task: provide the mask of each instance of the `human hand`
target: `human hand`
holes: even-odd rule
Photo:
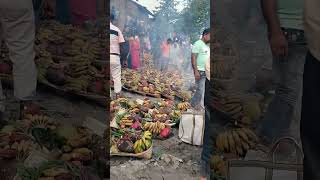
[[[282,32],[281,33],[271,34],[269,41],[271,49],[273,56],[278,57],[284,57],[288,55],[288,43],[286,39],[286,38]]]
[[[128,67],[128,64],[126,60],[124,63],[123,61],[123,67],[126,68]]]
[[[194,71],[195,80],[198,81],[200,80],[200,73],[198,71]]]

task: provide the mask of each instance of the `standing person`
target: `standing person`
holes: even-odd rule
[[[140,41],[138,36],[135,36],[132,40],[130,44],[131,63],[132,69],[133,69],[137,70],[136,69],[140,68]]]
[[[14,95],[14,97],[20,102],[20,119],[25,114],[33,110],[37,110],[36,114],[39,113],[39,107],[35,106],[32,101],[33,101],[36,94],[37,80],[37,72],[34,60],[35,56],[34,46],[35,36],[35,19],[32,0],[2,0],[0,3],[0,35],[9,49],[9,57],[13,64]],[[1,101],[5,99],[1,84],[0,82],[0,97]],[[1,102],[1,109],[0,113],[2,116],[5,107],[4,102]]]
[[[131,45],[133,37],[130,37],[125,40],[128,41],[129,47],[129,52],[127,58],[127,68],[132,69],[131,56]]]
[[[162,72],[167,70],[167,68],[170,58],[170,45],[172,44],[172,40],[170,38],[168,39],[166,40],[168,41],[164,41],[160,46],[160,47],[162,51],[162,55],[159,61],[160,67],[160,71],[162,71]]]
[[[200,109],[201,105],[201,100],[204,92],[206,76],[205,73],[205,63],[208,58],[209,58],[210,54],[210,46],[209,48],[208,44],[210,41],[210,29],[205,29],[203,32],[202,37],[200,40],[196,41],[192,49],[191,61],[192,63],[196,85],[196,91],[192,99],[191,98],[191,103],[192,107],[198,110]]]
[[[319,140],[320,132],[318,128],[319,123],[318,114],[319,110],[318,105],[320,98],[319,92],[320,92],[320,23],[320,14],[319,10],[320,6],[320,0],[304,0],[304,26],[308,47],[309,52],[307,53],[305,67],[304,65],[303,84],[302,111],[301,120],[301,135],[302,145],[304,153],[304,166],[303,179],[308,180],[320,180],[320,172],[318,171],[320,166],[320,144]]]
[[[170,69],[179,70],[179,66],[181,65],[181,62],[179,62],[181,59],[180,53],[180,49],[178,43],[174,42],[170,49],[169,58],[170,56],[169,63],[170,66],[172,68]]]
[[[210,168],[209,161],[211,157],[210,157],[212,153],[212,132],[211,134],[212,128],[211,130],[212,124],[212,119],[210,119],[211,115],[211,108],[213,108],[208,105],[207,101],[205,107],[205,126],[204,135],[201,158],[201,171],[200,169],[201,175],[200,180],[210,180]],[[210,57],[206,60],[205,65],[205,72],[206,76],[205,89],[205,97],[209,96],[208,100],[213,100],[209,98],[213,94],[209,94],[210,84]],[[206,98],[205,98],[205,102],[208,99]]]
[[[114,85],[114,91],[116,95],[117,99],[119,97],[122,89],[121,78],[121,70],[120,51],[120,47],[125,41],[122,33],[119,28],[114,25],[113,24],[113,20],[114,22],[115,18],[113,14],[111,14],[110,31],[110,65],[111,75],[113,79]]]
[[[96,1],[88,0],[70,0],[71,7],[72,23],[72,24],[77,25],[82,25],[85,21],[92,20],[96,20],[97,16],[96,11],[97,6]]]
[[[304,40],[303,23],[302,24],[303,0],[262,0],[262,5],[264,16],[268,26],[269,42],[273,57],[273,67],[274,77],[276,84],[275,96],[269,105],[268,109],[259,129],[259,133],[265,145],[269,146],[274,141],[283,136],[293,135],[290,131],[290,126],[293,121],[295,112],[300,112],[300,95],[302,87],[303,68],[304,64],[304,58],[306,51]],[[287,151],[289,147],[283,146],[280,149]]]

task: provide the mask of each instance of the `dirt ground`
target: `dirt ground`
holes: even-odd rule
[[[159,140],[154,140],[153,155],[151,160],[142,160],[130,158],[118,157],[111,157],[111,179],[114,180],[171,180],[175,179],[184,180],[193,180],[199,178],[199,163],[201,152],[201,148],[189,145],[182,142],[178,139],[177,134],[177,130],[174,130],[175,136],[169,139],[163,141]]]

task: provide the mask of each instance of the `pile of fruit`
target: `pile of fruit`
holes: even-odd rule
[[[54,21],[45,21],[38,27],[36,34],[36,57],[35,59],[38,70],[38,80],[43,83],[47,84],[50,83],[66,90],[82,94],[88,94],[105,96],[107,95],[107,91],[104,85],[106,81],[105,65],[101,63],[107,59],[105,51],[105,35],[96,31],[91,32],[69,25],[60,24]],[[1,49],[2,61],[0,65],[0,74],[11,74],[12,65],[9,60],[7,48],[4,45]]]
[[[122,81],[125,87],[130,90],[134,90],[135,92],[144,94],[156,97],[163,97],[169,99],[173,99],[177,97],[186,101],[191,100],[191,92],[186,90],[182,90],[183,83],[183,79],[180,73],[176,72],[169,72],[163,73],[155,69],[151,66],[147,66],[137,71],[127,69],[123,69],[122,74]]]
[[[163,99],[153,100],[153,101],[147,98],[143,100],[135,100],[123,98],[118,99],[111,102],[111,112],[116,113],[115,117],[116,121],[120,128],[124,128],[128,126],[130,127],[137,126],[137,123],[152,122],[160,122],[168,124],[175,123],[179,121],[181,116],[181,112],[186,111],[190,106],[190,104],[186,102],[182,102],[175,105],[173,101]],[[142,127],[139,123],[138,129]]]
[[[34,152],[41,152],[41,154],[46,154],[47,157],[50,153],[50,159],[68,164],[72,166],[81,167],[90,167],[97,162],[100,161],[97,157],[95,148],[97,140],[97,136],[93,132],[86,128],[81,126],[63,125],[45,115],[33,115],[27,114],[24,119],[10,124],[3,127],[0,132],[0,158],[15,163],[22,163],[28,161]],[[18,174],[20,178],[33,177],[46,179],[59,179],[60,176],[65,177],[76,177],[66,169],[57,168],[57,166],[50,167],[46,166],[46,168],[34,169],[33,167],[34,172],[30,169],[18,170]]]
[[[138,154],[143,152],[151,148],[152,144],[152,134],[148,131],[135,131],[125,130],[122,130],[118,131],[112,131],[111,144],[111,154],[115,154],[120,152],[129,153],[133,153]]]
[[[258,140],[257,136],[255,135],[253,131],[247,128],[236,128],[234,129],[228,130],[219,134],[216,139],[216,145],[217,149],[221,152],[232,153],[240,156],[240,157],[244,156],[246,152],[250,149],[254,148]]]
[[[190,106],[187,102],[175,104],[170,100],[165,100],[161,99],[152,101],[147,98],[143,100],[133,100],[124,98],[120,98],[111,102],[111,111],[114,115],[114,118],[110,125],[112,129],[111,138],[111,153],[125,152],[126,153],[140,153],[148,149],[152,143],[151,138],[168,139],[172,134],[171,125],[177,123],[180,119],[182,110],[183,111]]]

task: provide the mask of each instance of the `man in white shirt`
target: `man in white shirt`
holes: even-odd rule
[[[114,25],[110,21],[110,68],[111,74],[114,84],[114,93],[115,91],[117,97],[119,96],[122,88],[121,79],[121,71],[120,52],[120,45],[125,42],[123,35],[120,29]],[[111,21],[114,21],[114,15],[111,15]]]

